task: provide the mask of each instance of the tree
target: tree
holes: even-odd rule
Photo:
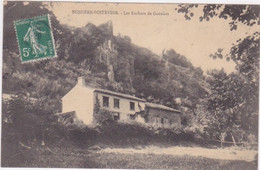
[[[230,78],[223,70],[219,71],[215,70],[208,74],[210,75],[209,76],[207,82],[210,84],[211,90],[208,96],[208,109],[212,115],[211,126],[212,136],[218,138],[222,141],[223,141],[228,131],[232,130],[234,127],[234,123],[230,122],[235,120],[235,114],[230,110],[235,106],[236,100],[236,98],[233,98],[233,90],[231,93],[229,85],[230,86],[231,85],[230,80]]]
[[[231,31],[237,29],[237,24],[240,23],[244,24],[248,26],[252,26],[256,24],[260,24],[259,17],[260,8],[256,5],[228,5],[214,4],[211,4],[207,5],[203,5],[202,10],[203,8],[203,16],[200,16],[199,19],[201,21],[205,20],[208,21],[212,18],[214,17],[218,17],[222,19],[232,19],[229,23]],[[176,9],[179,13],[183,13],[185,18],[188,20],[192,20],[190,19],[195,16],[193,10],[194,8],[198,8],[200,6],[196,4],[182,4]]]
[[[236,129],[230,125],[238,125],[238,128],[243,130],[248,133],[252,133],[257,136],[257,129],[259,93],[259,50],[260,34],[257,30],[255,33],[244,38],[237,40],[226,55],[222,54],[223,49],[217,49],[216,53],[209,55],[214,59],[225,59],[228,61],[233,60],[236,64],[236,72],[229,75],[225,74],[223,71],[210,73],[208,82],[210,85],[210,95],[208,98],[209,108],[214,114],[217,125],[212,125],[212,127],[218,127],[222,132],[225,128]],[[249,27],[260,24],[259,18],[260,8],[256,5],[222,5],[210,4],[210,5],[202,5],[203,15],[199,17],[199,21],[210,21],[211,18],[218,17],[221,19],[229,20],[230,31],[234,31],[238,28],[239,24],[243,24]],[[186,19],[189,20],[194,16],[193,9],[200,7],[197,5],[191,5],[185,4],[180,6],[176,9],[179,13],[183,13]],[[230,123],[232,116],[236,117],[237,122]]]
[[[214,70],[208,74],[207,81],[210,87],[210,91],[207,97],[207,101],[208,109],[212,117],[210,123],[209,130],[212,137],[220,139],[223,142],[227,136],[235,142],[235,138],[241,141],[247,140],[247,136],[242,136],[238,135],[238,131],[242,132],[246,132],[247,135],[252,134],[257,135],[257,124],[254,119],[257,121],[257,115],[255,111],[258,110],[252,105],[257,103],[249,99],[254,93],[246,80],[237,73],[232,73],[228,75],[222,70],[220,71]]]
[[[18,96],[12,96],[12,98],[5,103],[5,107],[7,107],[6,111],[3,113],[3,117],[9,125],[9,132],[15,132],[16,139],[19,143],[23,145],[26,144],[30,145],[34,140],[41,140],[43,145],[44,143],[44,130],[47,126],[48,122],[47,120],[49,116],[46,110],[48,110],[43,107],[42,101],[40,102],[36,101],[33,99],[21,94],[16,95]]]
[[[259,71],[259,51],[260,33],[257,31],[251,35],[246,37],[243,39],[239,39],[231,48],[229,54],[223,56],[222,51],[224,49],[218,49],[216,53],[211,55],[209,55],[215,59],[218,58],[222,59],[225,58],[228,62],[231,58],[237,65],[237,70],[241,73],[247,73],[251,72],[250,76],[255,77],[250,80],[258,79]],[[214,17],[218,17],[222,19],[229,20],[230,30],[232,31],[237,29],[239,23],[251,27],[257,24],[258,26],[260,23],[259,17],[260,13],[260,7],[256,5],[221,5],[211,4],[209,5],[205,5],[201,8],[203,8],[203,16],[200,16],[199,19],[201,21],[205,20],[208,21]],[[192,12],[194,8],[198,8],[198,5],[191,5],[185,4],[183,5],[179,5],[179,8],[175,9],[180,13],[184,13],[185,19],[189,20],[194,17],[194,13]]]

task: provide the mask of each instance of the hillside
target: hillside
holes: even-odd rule
[[[204,79],[202,70],[193,66],[185,57],[172,50],[162,52],[160,56],[145,48],[133,44],[130,37],[118,35],[118,36],[113,35],[113,23],[109,21],[98,26],[88,22],[84,28],[71,28],[65,25],[60,25],[54,15],[51,15],[54,35],[58,57],[54,59],[39,61],[33,63],[21,64],[17,48],[9,48],[17,44],[16,43],[14,32],[8,31],[9,36],[8,40],[4,41],[3,62],[3,92],[12,94],[17,93],[23,93],[35,98],[43,98],[53,101],[54,105],[60,104],[60,99],[64,95],[75,85],[77,77],[85,75],[89,86],[93,86],[130,94],[147,99],[148,101],[167,105],[173,107],[185,106],[187,108],[194,108],[195,102],[205,95],[203,84]],[[60,111],[60,108],[54,107],[54,111]],[[30,7],[18,4],[25,9]],[[15,18],[17,16],[10,16],[9,19]],[[5,25],[7,31],[10,25]],[[39,11],[46,12],[44,8]],[[33,12],[29,15],[34,15]]]

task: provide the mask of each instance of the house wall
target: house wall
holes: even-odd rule
[[[93,119],[94,101],[94,90],[89,88],[87,88],[79,84],[78,84],[62,98],[62,113],[74,111],[76,112],[76,117],[81,120],[86,124],[88,125],[92,123]]]
[[[159,126],[167,126],[180,125],[181,123],[181,115],[177,113],[171,111],[163,110],[155,108],[150,108],[149,106],[146,110],[148,116],[147,117],[147,123],[148,123]],[[163,118],[163,125],[161,122],[161,118]]]
[[[138,102],[141,107],[143,111],[145,108],[145,103],[140,101],[133,100],[121,97],[111,95],[100,92],[95,92],[95,97],[96,95],[100,103],[101,108],[108,110],[112,112],[118,112],[120,113],[120,117],[119,121],[120,120],[126,121],[129,120],[129,115],[132,114],[132,115],[136,113],[137,112],[141,111],[138,106]],[[103,96],[108,97],[109,97],[109,107],[103,107]],[[120,103],[120,108],[114,108],[114,98],[117,99],[119,99]],[[135,103],[135,110],[130,110],[130,101]],[[97,101],[93,102],[96,103],[96,102]]]

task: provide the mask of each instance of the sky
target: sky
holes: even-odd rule
[[[114,36],[119,34],[129,36],[134,44],[147,48],[155,53],[160,55],[163,50],[173,49],[178,53],[187,57],[195,67],[201,67],[204,72],[211,69],[219,69],[224,68],[225,71],[229,73],[234,71],[235,65],[234,63],[219,59],[215,60],[209,57],[209,55],[216,52],[219,47],[224,49],[223,53],[225,54],[229,52],[230,47],[240,38],[242,38],[256,31],[256,27],[249,27],[242,24],[238,25],[238,30],[234,31],[231,31],[227,20],[221,19],[216,17],[207,22],[207,21],[200,22],[198,17],[202,15],[202,5],[194,9],[194,16],[192,20],[185,20],[184,15],[175,10],[178,6],[175,4],[154,4],[100,3],[83,3],[57,2],[52,4],[51,9],[62,24],[66,24],[75,27],[84,27],[89,22],[98,25],[111,20],[113,24]],[[100,10],[118,11],[118,15],[90,14],[78,14],[72,13],[72,10],[86,10],[94,12]],[[128,12],[138,12],[142,13],[155,12],[168,13],[168,15],[124,15]]]

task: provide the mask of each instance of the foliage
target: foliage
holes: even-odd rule
[[[247,77],[248,81],[250,81],[254,86],[258,86],[259,82],[258,77],[259,79],[259,57],[260,53],[259,50],[260,34],[258,31],[251,36],[247,37],[242,40],[241,39],[237,41],[237,44],[232,47],[230,53],[230,57],[237,65],[237,69],[239,73]]]
[[[189,128],[194,130],[196,135],[200,136],[198,137],[202,137],[205,139],[210,139],[210,133],[212,132],[209,132],[208,128],[210,128],[210,123],[213,119],[212,114],[208,111],[207,104],[207,100],[205,99],[201,99],[199,103],[196,107],[195,114],[197,116],[194,116],[189,119],[189,123],[188,126]]]
[[[44,103],[47,101],[41,100],[37,100],[33,98],[31,98],[21,94],[20,94],[16,96],[13,96],[11,100],[8,100],[5,104],[6,110],[3,110],[3,119],[11,129],[9,129],[14,131],[16,135],[17,142],[19,141],[26,142],[24,143],[30,142],[35,139],[40,140],[45,140],[44,137],[44,133],[55,119],[51,113],[51,111],[48,107],[48,103]]]
[[[242,130],[248,133],[252,133],[257,136],[257,123],[252,123],[257,121],[257,114],[258,106],[257,108],[258,99],[257,97],[253,97],[255,92],[245,79],[238,74],[232,73],[228,76],[223,70],[219,71],[214,71],[210,72],[207,80],[210,85],[211,90],[207,98],[208,109],[212,115],[211,127],[211,132],[218,134],[213,136],[220,136],[221,133],[232,133],[238,130]],[[252,100],[249,99],[252,98]]]
[[[210,18],[217,17],[224,19],[230,19],[229,23],[231,31],[237,29],[237,24],[240,23],[244,24],[248,26],[252,26],[256,24],[260,24],[259,19],[259,6],[255,5],[229,5],[211,4],[207,4],[209,5],[204,5],[202,6],[203,10],[203,15],[199,17],[200,21],[201,21],[205,20],[209,22]],[[194,17],[193,9],[201,6],[194,4],[182,4],[176,9],[179,13],[183,13],[185,18],[189,20],[193,17]]]
[[[259,94],[259,32],[255,32],[255,33],[237,41],[231,48],[229,54],[225,55],[222,53],[223,49],[219,48],[215,53],[210,55],[213,59],[222,59],[224,58],[228,61],[233,60],[236,64],[236,72],[228,75],[222,70],[220,71],[212,71],[209,75],[207,81],[209,84],[209,95],[205,98],[211,118],[208,123],[208,130],[214,138],[220,138],[222,133],[225,137],[227,132],[231,133],[229,135],[235,134],[238,140],[250,140],[250,135],[254,134],[254,137],[258,135],[257,129]],[[200,22],[204,20],[209,21],[211,18],[218,17],[229,21],[230,29],[232,31],[236,30],[239,24],[243,24],[249,27],[260,24],[259,15],[259,6],[255,5],[220,5],[212,4],[200,6],[196,5],[182,4],[176,9],[179,13],[183,13],[186,19],[189,20],[194,16],[193,12],[194,8],[202,7],[203,15],[199,17]]]
[[[223,56],[222,51],[224,49],[218,49],[216,53],[211,55],[209,55],[215,59],[218,58],[222,59],[225,58],[228,62],[231,58],[237,65],[236,69],[243,75],[247,76],[252,83],[258,86],[259,68],[259,32],[257,31],[251,35],[237,41],[231,48],[229,54]],[[236,30],[239,22],[250,27],[260,24],[259,15],[260,10],[258,5],[220,5],[210,4],[203,6],[203,16],[200,16],[200,21],[205,20],[209,21],[210,18],[217,17],[230,20],[230,30]],[[178,12],[183,13],[187,16],[193,9],[199,5],[179,5]]]
[[[106,125],[104,124],[109,124],[114,122],[114,120],[112,116],[112,113],[109,111],[103,109],[99,109],[99,111],[94,113],[94,120],[95,124]]]
[[[222,50],[224,49],[218,49],[218,51],[214,54],[209,56],[215,58],[213,59],[219,58],[221,59],[226,58],[227,61],[233,60],[236,64],[236,69],[241,75],[246,77],[248,82],[250,82],[254,87],[258,86],[259,82],[258,78],[259,74],[259,43],[260,37],[259,39],[260,33],[256,32],[252,35],[248,36],[243,39],[241,39],[237,40],[236,44],[233,44],[232,48],[230,49],[230,53],[224,56],[223,57]]]

